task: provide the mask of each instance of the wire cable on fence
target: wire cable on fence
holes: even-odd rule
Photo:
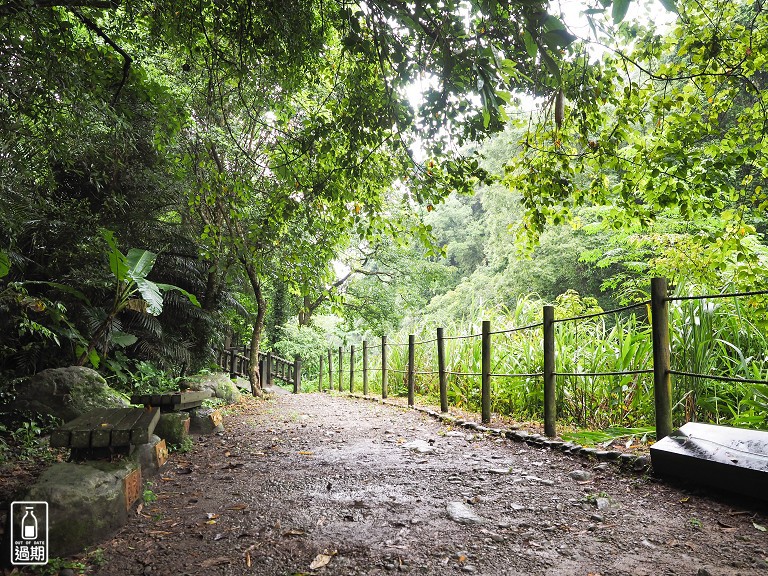
[[[528,325],[509,329],[489,332],[490,335],[511,333],[533,328],[542,327],[544,322],[539,322],[537,323]]]
[[[400,370],[396,369],[388,368],[388,372],[403,373],[408,373],[408,371],[406,370]]]
[[[459,372],[447,371],[445,372],[447,375],[462,376],[482,376],[482,373],[477,373]]]
[[[758,384],[764,384],[768,385],[768,380],[749,379],[738,377],[729,377],[696,373],[674,370],[669,370],[669,374],[716,380],[718,381],[735,382]]]
[[[637,303],[605,311],[572,317],[552,320],[554,323],[558,323],[577,320],[587,319],[595,317],[613,314],[633,309],[647,306],[651,303],[650,299],[642,302]]]
[[[445,335],[444,340],[455,340],[473,338],[482,336],[482,334],[470,334],[472,335],[452,336],[446,336]]]
[[[536,372],[538,373],[521,374],[523,373],[508,374],[494,373],[488,374],[492,377],[501,377],[505,378],[518,377],[542,377],[544,372]]]
[[[437,342],[437,338],[434,338],[434,339],[419,341],[415,341],[414,344],[416,345],[429,344],[427,343]]]
[[[653,369],[643,369],[641,370],[613,371],[611,372],[597,372],[593,373],[579,372],[575,373],[563,372],[554,372],[553,375],[558,376],[584,377],[595,376],[616,376],[623,375],[646,374],[654,373]]]
[[[697,296],[671,296],[665,299],[669,301],[698,300],[738,297],[761,295],[768,295],[768,290],[758,290],[760,291],[755,291],[721,294]]]

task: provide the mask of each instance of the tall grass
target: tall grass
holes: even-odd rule
[[[557,414],[561,422],[592,429],[653,427],[654,423],[653,374],[647,373],[600,376],[595,373],[649,370],[653,366],[651,329],[645,307],[635,313],[556,322],[555,329],[556,372],[579,374],[557,376]],[[670,303],[670,333],[673,370],[711,375],[768,380],[768,338],[760,326],[748,319],[743,306],[737,298],[706,301],[695,300]],[[543,371],[542,328],[538,327],[492,335],[492,344],[492,380],[491,399],[493,412],[522,420],[543,420],[543,379],[539,376],[502,376],[518,374],[537,374]],[[723,382],[704,377],[673,377],[674,418],[677,425],[694,420],[768,429],[768,385],[733,382]],[[473,411],[480,411],[481,377],[469,375],[481,372],[481,321],[472,321],[444,326],[447,376],[449,405]],[[532,297],[519,300],[514,308],[485,311],[480,316],[491,321],[492,331],[500,332],[541,322],[543,302]],[[390,397],[407,395],[408,333],[390,335],[388,389]],[[438,369],[435,326],[424,325],[416,335],[415,363],[417,372],[432,372]],[[415,390],[424,402],[438,404],[439,395],[437,374],[416,374]],[[369,354],[369,393],[381,394],[380,347],[373,347]],[[355,390],[362,391],[362,359],[357,350]],[[572,301],[567,309],[556,310],[556,318],[573,313]],[[348,390],[348,365],[343,379]]]

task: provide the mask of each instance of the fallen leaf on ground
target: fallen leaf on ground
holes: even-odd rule
[[[310,451],[300,451],[299,454],[301,455],[310,456],[314,455],[314,453]]]
[[[206,516],[209,520],[215,519],[219,518],[219,515],[215,513],[207,513]]]
[[[754,528],[762,532],[764,532],[768,531],[768,529],[765,527],[761,525],[754,522],[753,523]]]
[[[205,561],[200,564],[200,568],[208,568],[212,567],[231,563],[231,560],[227,557],[222,556],[220,557],[212,558]]]
[[[333,552],[329,553],[326,550],[323,554],[318,554],[310,565],[309,569],[314,570],[323,567],[329,564],[329,563],[333,557],[338,552],[334,550]]]
[[[307,533],[303,530],[299,529],[290,529],[288,530],[281,535],[284,536],[299,536],[304,535]]]
[[[241,504],[237,504],[227,508],[227,510],[237,511],[244,510],[248,509],[250,507],[246,504],[242,503]]]

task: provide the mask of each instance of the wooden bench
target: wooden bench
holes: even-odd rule
[[[101,457],[115,453],[129,453],[135,445],[148,443],[159,419],[160,410],[156,408],[99,408],[91,411],[65,424],[51,434],[50,443],[52,447],[72,448],[73,459],[81,458]]]
[[[142,404],[148,407],[158,407],[162,412],[187,410],[201,406],[203,401],[211,397],[210,391],[186,391],[184,392],[175,392],[160,394],[155,394],[131,395],[131,404]]]

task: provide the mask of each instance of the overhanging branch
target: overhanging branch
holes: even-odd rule
[[[117,101],[119,95],[127,80],[132,62],[130,55],[126,52],[117,44],[97,25],[91,20],[76,10],[72,10],[76,17],[90,30],[96,34],[101,38],[112,48],[121,55],[124,61],[123,70],[123,75],[119,85],[113,97],[112,102],[113,106]]]
[[[0,4],[0,17],[13,15],[20,12],[43,8],[56,7],[74,8],[79,7],[83,7],[101,9],[114,9],[120,6],[120,0],[38,0],[30,2],[29,0],[14,0]]]

